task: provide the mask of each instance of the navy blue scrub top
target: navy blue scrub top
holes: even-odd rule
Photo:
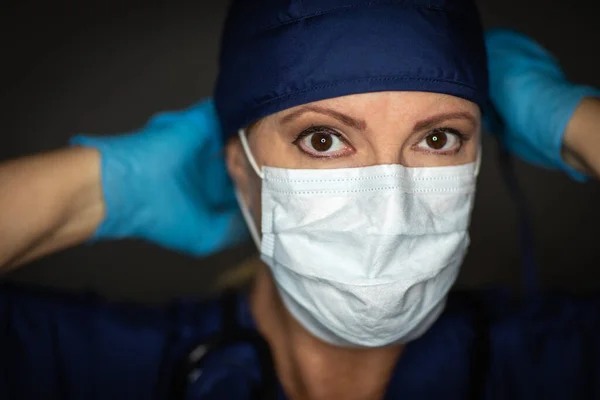
[[[174,399],[174,382],[179,382],[183,390],[178,396],[187,399],[253,399],[265,383],[265,368],[256,344],[239,342],[203,353],[207,347],[197,345],[236,332],[254,333],[258,337],[243,293],[210,301],[181,301],[165,307],[109,303],[94,295],[67,294],[0,283],[0,399],[112,399]],[[388,387],[387,399],[600,399],[600,298],[579,298],[549,295],[533,298],[524,303],[516,301],[504,291],[490,290],[451,294],[444,314],[423,337],[407,345]],[[191,369],[181,369],[194,349],[202,361]],[[276,398],[285,398],[281,387],[275,382]]]

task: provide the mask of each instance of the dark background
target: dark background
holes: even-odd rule
[[[182,108],[210,94],[217,70],[216,58],[220,32],[227,1],[144,1],[109,0],[94,5],[89,2],[22,2],[4,6],[0,12],[1,85],[0,94],[0,160],[63,146],[72,135],[79,133],[97,134],[126,132],[140,126],[156,111]],[[7,279],[73,290],[94,290],[113,298],[158,301],[185,295],[200,295],[210,287],[216,274],[252,253],[251,245],[203,260],[192,259],[142,243],[120,242],[81,246],[41,260],[10,274]],[[533,211],[541,277],[544,287],[584,293],[600,289],[600,265],[598,261],[600,210],[600,185],[596,182],[578,184],[557,172],[545,171],[518,162],[518,175]],[[597,0],[552,2],[547,0],[488,0],[479,2],[485,25],[515,28],[536,38],[560,59],[570,79],[600,87],[600,35]],[[500,283],[519,286],[520,278],[516,217],[498,168],[493,140],[484,139],[484,159],[472,228],[472,245],[458,284],[472,286]]]

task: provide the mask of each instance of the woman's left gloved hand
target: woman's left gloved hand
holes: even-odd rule
[[[485,127],[498,137],[511,153],[531,163],[545,168],[563,170],[576,180],[585,180],[586,177],[567,164],[562,158],[561,154],[565,130],[576,108],[585,96],[600,96],[600,90],[568,81],[557,60],[540,45],[525,35],[505,29],[495,29],[486,32],[486,42],[490,80],[490,97],[494,107],[500,117],[502,124],[495,123],[488,113],[484,118]]]
[[[248,232],[239,210],[225,164],[219,123],[212,101],[207,99],[183,111],[161,113],[150,120],[147,125],[137,132],[114,136],[76,136],[70,143],[95,148],[101,153],[102,184],[106,208],[106,216],[92,239],[99,240],[130,238],[141,238],[170,249],[198,256],[208,255],[232,246],[248,238]]]

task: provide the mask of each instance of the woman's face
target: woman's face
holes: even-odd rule
[[[377,92],[346,96],[302,105],[273,114],[255,123],[247,134],[251,151],[259,167],[266,166],[294,169],[326,169],[360,167],[382,164],[399,164],[409,167],[430,167],[459,165],[476,161],[481,129],[481,117],[478,105],[464,99],[442,94],[419,92]],[[233,180],[253,215],[260,230],[260,203],[261,184],[260,179],[251,167],[238,140],[231,140],[227,147],[227,164]]]

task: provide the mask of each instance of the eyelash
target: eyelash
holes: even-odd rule
[[[416,147],[430,135],[442,133],[448,133],[455,136],[459,142],[459,145],[454,149],[449,150],[445,151],[438,151],[432,150],[430,151],[421,149],[417,150],[427,154],[444,155],[444,156],[457,154],[462,148],[465,142],[467,142],[471,137],[467,135],[456,129],[449,127],[438,127],[440,128],[435,128],[427,132],[427,133],[420,137],[419,141],[412,147]]]
[[[331,128],[324,126],[312,126],[300,132],[297,136],[291,143],[299,147],[302,152],[313,158],[318,159],[330,159],[342,157],[350,154],[354,151],[348,151],[330,155],[326,154],[320,155],[316,155],[305,150],[300,147],[299,144],[302,140],[312,134],[320,133],[324,133],[332,135],[347,145],[352,146],[349,142],[344,136],[344,135]]]
[[[421,136],[417,142],[411,147],[415,148],[430,135],[442,133],[448,133],[455,136],[459,142],[459,145],[454,149],[446,151],[424,150],[419,148],[418,151],[428,154],[442,155],[445,156],[457,154],[462,148],[465,142],[469,140],[470,136],[463,133],[456,129],[448,127],[440,127],[431,130]],[[312,134],[319,133],[326,133],[335,136],[347,145],[351,145],[342,134],[331,128],[324,126],[312,126],[300,132],[291,143],[299,147],[298,145],[300,141]],[[348,155],[348,152],[339,154],[327,155],[322,155],[318,156],[300,148],[302,152],[313,158],[320,159],[324,158],[328,159],[342,157]]]

